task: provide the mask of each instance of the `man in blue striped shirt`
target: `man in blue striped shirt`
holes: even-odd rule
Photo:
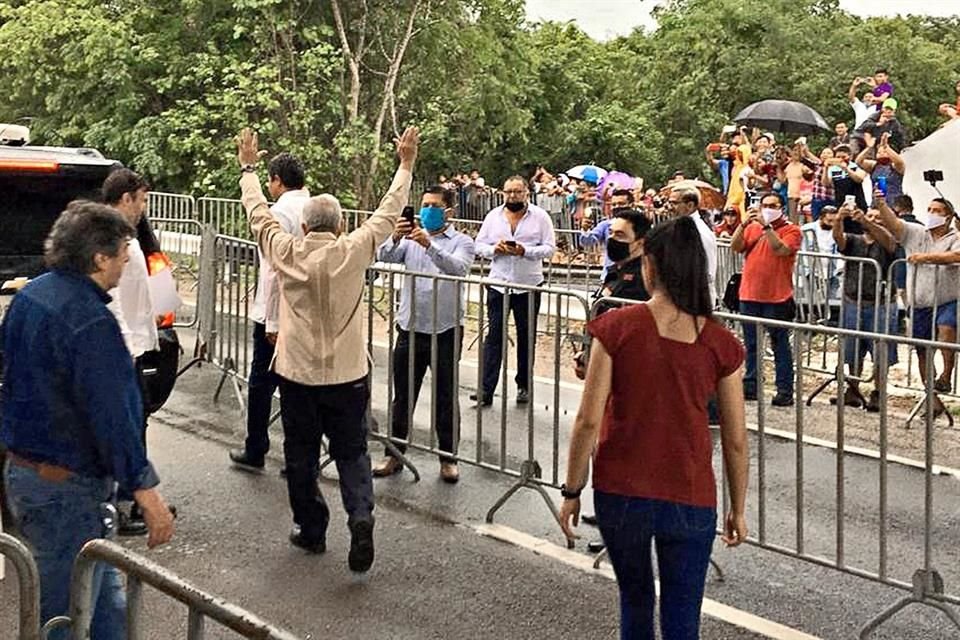
[[[436,391],[435,424],[439,448],[447,455],[440,455],[441,477],[445,482],[454,483],[460,479],[456,459],[459,406],[454,371],[458,367],[462,345],[464,313],[467,305],[462,282],[407,275],[404,279],[397,322],[398,337],[394,353],[393,379],[394,385],[391,434],[397,441],[406,441],[409,435],[410,422],[427,368],[431,366],[431,372]],[[470,237],[454,229],[448,220],[453,210],[453,192],[432,185],[422,195],[418,227],[401,217],[394,233],[379,249],[379,261],[403,264],[407,271],[419,274],[442,274],[450,276],[466,276],[474,259],[474,243]],[[373,470],[374,477],[384,477],[400,472],[403,465],[388,449],[385,457]],[[434,334],[436,338],[436,370],[432,368]],[[401,453],[407,448],[405,442],[398,442],[396,446]]]

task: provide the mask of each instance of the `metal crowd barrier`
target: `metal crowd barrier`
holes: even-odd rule
[[[147,211],[150,218],[161,218],[173,220],[196,220],[196,201],[192,196],[180,194],[150,191],[148,194]]]
[[[754,479],[748,499],[748,521],[752,534],[746,543],[774,552],[905,591],[906,596],[864,624],[859,638],[869,639],[881,625],[909,605],[923,605],[940,611],[960,630],[960,617],[954,608],[960,604],[960,592],[947,590],[944,570],[956,588],[960,574],[954,561],[954,542],[938,533],[937,515],[949,522],[953,511],[946,505],[935,511],[936,477],[940,472],[935,460],[937,435],[932,371],[932,352],[937,349],[960,351],[960,345],[919,340],[877,332],[857,331],[798,322],[786,322],[719,312],[716,317],[732,326],[754,324],[757,335],[756,465],[751,474]],[[885,368],[887,350],[899,347],[927,351],[928,374],[921,406],[924,410],[922,481],[923,489],[916,502],[897,499],[904,494],[891,492],[889,467],[891,437],[886,385],[880,385],[880,411],[878,415],[879,450],[875,462],[877,478],[877,527],[868,526],[861,515],[849,513],[847,507],[851,493],[858,489],[872,492],[868,484],[848,471],[849,453],[845,442],[847,429],[842,398],[845,376],[842,367],[837,372],[839,380],[833,474],[834,506],[832,515],[816,513],[833,521],[834,533],[831,545],[808,537],[807,509],[808,485],[820,485],[826,480],[821,472],[811,472],[807,467],[805,447],[806,404],[798,401],[790,411],[794,413],[793,469],[781,462],[771,467],[771,449],[783,435],[768,436],[764,360],[764,340],[767,329],[781,329],[793,332],[793,359],[799,362],[805,335],[824,336],[836,341],[842,350],[848,340],[871,340],[875,346],[878,367]],[[771,517],[768,493],[772,473],[794,478],[792,519],[782,517],[782,512]],[[909,535],[919,528],[923,540],[918,550],[913,534],[905,545],[903,540],[891,540],[891,533],[909,521]],[[721,463],[718,487],[723,512],[729,508],[729,496],[725,489],[725,470]],[[802,391],[806,375],[804,367],[794,367],[794,388]],[[849,544],[847,522],[856,515],[856,544]],[[779,507],[791,500],[778,490],[774,504]],[[620,305],[637,304],[632,300],[606,299]]]
[[[386,383],[387,437],[393,444],[443,456],[454,457],[461,462],[516,477],[518,481],[488,512],[487,519],[492,522],[495,513],[520,488],[532,488],[541,494],[554,516],[558,517],[553,501],[544,490],[544,486],[559,488],[561,475],[560,460],[560,407],[561,367],[572,365],[561,359],[562,331],[552,331],[553,367],[551,378],[551,428],[548,433],[537,433],[533,411],[537,403],[534,376],[539,316],[552,317],[554,328],[562,327],[571,307],[576,307],[581,319],[589,315],[589,302],[585,295],[567,290],[518,285],[480,278],[408,272],[398,266],[379,263],[371,269],[387,294],[379,297],[372,284],[368,297],[368,348],[375,354],[377,328],[386,333],[388,379]],[[452,410],[454,429],[453,442],[460,442],[459,367],[454,365],[452,372],[437,371],[439,340],[436,329],[439,309],[453,310],[453,318],[464,314],[464,325],[453,326],[454,362],[460,363],[465,333],[474,338],[466,349],[478,348],[476,389],[483,389],[484,361],[484,341],[488,332],[487,293],[472,299],[466,293],[471,285],[488,291],[492,287],[503,288],[504,300],[500,319],[504,334],[499,347],[500,409],[498,423],[490,433],[488,413],[477,410],[472,434],[475,438],[473,450],[444,451],[438,447],[436,387],[439,376],[453,375],[453,394],[457,399]],[[416,340],[430,340],[429,359],[431,378],[429,431],[425,440],[421,440],[412,428],[416,397],[416,378],[422,376],[427,363],[417,368],[416,357],[408,357],[406,407],[394,407],[394,361],[397,321],[394,301],[400,288],[397,284],[397,278],[409,279],[409,286],[416,290],[417,280],[430,282],[430,309],[417,310],[417,295],[411,296],[410,323],[415,326],[417,315],[427,313],[433,328],[429,333],[409,332],[409,353],[416,353]],[[513,298],[526,307],[527,325],[527,389],[531,396],[524,412],[525,427],[508,420],[508,390],[512,385],[507,373],[512,351],[509,336],[509,313]],[[393,432],[394,412],[404,410],[411,433],[406,439],[398,439]],[[391,301],[385,310],[375,308],[379,300]],[[476,305],[477,315],[466,314],[468,305]],[[383,319],[379,327],[374,326],[378,314]]]
[[[845,413],[843,407],[844,367],[837,368],[838,382],[836,418],[834,547],[832,551],[810,552],[806,538],[804,492],[807,475],[804,460],[804,402],[795,403],[795,461],[796,498],[793,541],[775,540],[771,532],[774,525],[767,520],[767,481],[768,465],[764,393],[763,342],[764,329],[777,328],[794,332],[793,357],[799,360],[803,334],[829,336],[837,340],[841,353],[847,340],[872,340],[877,356],[876,368],[885,369],[888,349],[900,346],[924,350],[928,355],[928,373],[932,371],[933,349],[958,350],[958,345],[924,341],[881,333],[858,331],[724,314],[718,314],[727,320],[755,324],[758,336],[757,463],[757,537],[748,541],[761,547],[910,592],[908,596],[866,624],[860,637],[866,639],[885,621],[909,604],[922,604],[942,611],[960,629],[960,618],[948,604],[960,605],[960,596],[946,591],[940,569],[951,569],[957,579],[955,568],[949,563],[938,568],[934,564],[936,536],[934,525],[935,428],[935,397],[931,376],[927,376],[922,405],[925,409],[922,514],[918,520],[914,514],[907,515],[911,522],[922,522],[923,552],[909,583],[901,573],[911,567],[890,565],[905,554],[909,555],[915,549],[897,549],[891,554],[888,535],[891,528],[889,477],[889,446],[890,440],[886,384],[879,385],[878,505],[879,521],[876,532],[877,554],[867,553],[871,562],[857,562],[865,553],[867,536],[863,522],[859,522],[856,548],[848,555],[846,498],[850,479],[847,469]],[[805,377],[804,367],[795,367],[795,388],[802,391]],[[851,560],[851,554],[861,557]]]
[[[0,532],[0,559],[5,557],[10,559],[18,578],[19,605],[18,640],[40,640],[41,619],[40,608],[40,582],[38,569],[35,561],[29,549],[20,541],[11,535]]]
[[[260,640],[298,640],[298,636],[272,625],[240,607],[199,589],[158,564],[109,540],[97,539],[89,542],[83,547],[75,560],[70,591],[70,616],[51,619],[43,626],[44,635],[57,628],[69,628],[75,638],[89,638],[94,611],[92,599],[93,576],[97,563],[103,563],[114,567],[127,575],[127,638],[138,640],[146,637],[142,624],[143,584],[148,585],[187,606],[188,612],[187,640],[204,640],[207,617],[244,638]]]

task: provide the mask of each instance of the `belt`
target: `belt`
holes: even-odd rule
[[[11,464],[34,470],[41,479],[55,483],[61,483],[71,478],[75,474],[71,470],[55,465],[47,463],[37,462],[24,458],[8,450],[7,457]]]

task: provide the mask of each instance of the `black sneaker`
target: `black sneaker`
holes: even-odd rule
[[[263,458],[253,458],[244,450],[234,450],[229,452],[229,457],[234,466],[238,469],[252,473],[259,474],[263,473],[265,464]]]
[[[374,560],[374,548],[373,533],[374,521],[370,520],[358,520],[350,524],[351,538],[351,544],[348,556],[348,565],[351,571],[358,573],[363,573],[369,570]]]
[[[470,394],[470,400],[476,402],[478,406],[488,407],[492,406],[493,402],[492,395],[482,394]]]
[[[529,395],[529,390],[522,388],[518,388],[516,399],[516,404],[521,405],[528,404],[530,400]]]
[[[304,537],[299,526],[295,526],[289,535],[289,540],[293,545],[313,554],[323,554],[326,550],[325,539],[309,540]]]
[[[789,407],[794,405],[794,398],[792,394],[789,394],[778,392],[774,397],[771,402],[772,406],[783,407]]]
[[[934,383],[934,390],[941,393],[949,393],[952,386],[950,380],[941,379],[937,379]]]

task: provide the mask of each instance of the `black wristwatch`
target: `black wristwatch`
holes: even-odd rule
[[[241,167],[241,173],[256,173],[257,169],[256,165],[252,164],[246,164]]]
[[[561,484],[560,491],[562,497],[566,499],[579,499],[582,492],[582,488],[575,490],[569,490],[565,484]]]

